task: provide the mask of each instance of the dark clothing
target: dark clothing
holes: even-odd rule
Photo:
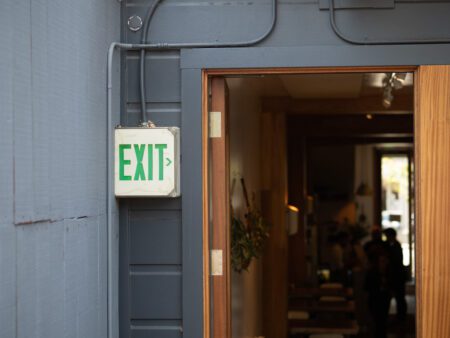
[[[377,264],[378,260],[379,257],[387,254],[385,242],[380,239],[373,239],[369,241],[364,245],[364,250],[366,254],[368,260],[369,266],[373,266]]]
[[[384,242],[391,266],[397,268],[402,267],[403,269],[403,254],[402,250],[401,245],[396,239],[394,242]]]
[[[390,287],[392,291],[392,294],[396,301],[397,311],[397,317],[401,320],[405,319],[407,311],[407,306],[406,302],[405,293],[406,273],[405,268],[403,264],[403,255],[401,245],[397,240],[390,242],[386,242],[386,250],[388,254],[389,262],[389,273]]]
[[[392,290],[393,297],[395,298],[396,302],[397,318],[400,320],[405,320],[406,318],[407,312],[407,308],[405,287],[405,283],[398,285]]]
[[[373,320],[374,328],[374,338],[387,338],[387,329],[389,308],[391,297],[387,275],[382,273],[375,266],[367,272],[365,283],[365,288],[369,296],[368,300],[369,310]]]
[[[380,239],[371,239],[364,247],[369,263],[369,269],[366,276],[365,284],[365,288],[368,293],[369,310],[374,322],[374,338],[386,338],[390,303],[393,296],[396,300],[397,308],[397,316],[401,321],[405,318],[407,309],[405,295],[405,286],[406,278],[405,269],[403,265],[403,255],[401,246],[398,241],[385,242]]]

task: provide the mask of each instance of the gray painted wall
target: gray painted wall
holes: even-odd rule
[[[2,158],[0,169],[0,337],[106,337],[106,298],[105,151],[106,125],[105,108],[106,52],[110,41],[119,40],[120,30],[124,41],[139,41],[139,34],[133,33],[120,24],[118,3],[114,0],[53,1],[49,0],[3,0],[0,14],[0,115],[0,151]],[[159,125],[182,126],[182,198],[175,200],[132,200],[121,204],[121,230],[142,231],[142,219],[153,227],[150,233],[161,238],[160,246],[175,247],[176,252],[162,249],[151,255],[136,251],[135,242],[122,242],[121,260],[122,327],[128,330],[131,318],[142,330],[135,330],[134,337],[200,337],[202,332],[201,169],[201,108],[200,67],[285,66],[450,63],[450,47],[444,46],[350,47],[334,36],[329,27],[327,11],[320,11],[316,0],[282,0],[278,23],[273,35],[259,47],[233,50],[190,50],[148,53],[147,61],[149,116]],[[158,10],[151,26],[150,40],[167,42],[228,41],[252,38],[264,32],[270,18],[270,1],[166,0]],[[395,9],[339,11],[337,20],[343,31],[359,37],[394,38],[450,36],[450,3],[440,1],[416,1],[396,0]],[[137,52],[128,52],[122,64],[122,106],[116,91],[114,110],[116,122],[120,118],[123,125],[134,125],[138,122]],[[130,0],[122,2],[122,18],[145,13],[148,0]],[[123,285],[137,261],[148,270],[135,273],[134,285]],[[132,304],[126,293],[137,291],[136,298],[150,295],[146,302]],[[173,229],[168,238],[164,224]],[[117,298],[112,301],[116,313],[118,309]],[[134,306],[133,314],[124,311]]]
[[[197,338],[202,336],[202,262],[201,147],[201,68],[342,66],[375,65],[408,65],[450,63],[450,45],[380,46],[351,46],[338,39],[330,28],[328,11],[320,10],[318,1],[304,0],[280,0],[278,23],[274,32],[266,41],[257,47],[232,49],[190,49],[147,53],[147,106],[149,118],[161,126],[177,125],[182,127],[182,200],[169,201],[158,199],[131,200],[121,204],[121,261],[120,265],[121,287],[121,337],[181,337]],[[149,42],[222,42],[244,40],[257,37],[265,31],[270,21],[270,1],[214,0],[165,0],[159,7],[150,26]],[[440,37],[450,37],[449,15],[450,5],[448,1],[419,1],[396,0],[392,9],[338,10],[337,21],[343,32],[356,38],[376,38],[398,39]],[[121,122],[125,125],[135,125],[139,122],[138,52],[124,53],[122,75],[124,80]],[[129,236],[123,236],[143,227],[136,217],[137,213],[142,217],[157,223],[147,226],[160,228],[154,234],[160,238],[158,245],[164,248],[175,246],[182,249],[180,259],[167,260],[168,254],[165,249],[156,252]],[[125,0],[122,9],[122,36],[124,42],[140,42],[140,34],[129,31],[125,25],[127,17],[136,14],[144,18],[149,0]],[[139,266],[132,258],[135,244],[144,252],[155,253],[144,262],[140,275],[133,272]],[[174,235],[181,229],[181,236],[169,235],[168,223],[175,229]],[[146,297],[148,310],[141,307],[141,297]],[[133,284],[127,281],[140,279],[147,281]],[[162,276],[169,276],[173,280],[169,283]],[[165,304],[164,308],[157,310],[159,304]],[[156,220],[164,214],[164,219]],[[180,278],[182,283],[174,282]]]
[[[109,43],[120,38],[120,5],[112,0],[55,1],[51,0],[2,0],[0,14],[0,151],[1,156],[0,175],[0,338],[55,338],[68,337],[93,338],[106,337],[107,320],[106,263],[105,180],[106,164],[106,54]]]
[[[271,17],[271,1],[267,0],[252,1],[232,0],[164,0],[159,6],[150,27],[149,41],[154,42],[194,42],[205,41],[216,42],[237,41],[257,37],[267,30]],[[450,3],[446,1],[396,0],[394,9],[349,9],[336,11],[337,24],[346,35],[361,39],[403,39],[435,37],[450,37],[450,25],[448,25],[448,16],[450,12]],[[319,10],[319,0],[279,0],[279,19],[273,35],[257,47],[286,47],[336,45],[346,45],[330,29],[328,10]],[[145,16],[148,0],[127,0],[123,12],[124,18],[136,14]],[[125,38],[127,42],[140,42],[141,33],[125,30]],[[376,4],[377,0],[371,1]]]

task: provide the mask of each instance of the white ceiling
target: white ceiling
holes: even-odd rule
[[[284,75],[280,77],[283,84],[289,94],[293,98],[309,98],[313,99],[320,98],[356,98],[360,96],[363,83],[363,74],[330,74],[324,75],[306,74],[301,76],[295,75]]]
[[[357,98],[363,96],[367,96],[382,95],[383,80],[387,75],[384,73],[355,73],[351,74],[310,74],[288,75],[260,76],[243,77],[228,79],[228,84],[231,90],[243,90],[256,92],[257,95],[269,97],[280,96],[289,96],[293,98],[307,99],[334,98]],[[413,88],[413,75],[409,73],[406,77],[403,88],[395,91],[394,95],[411,95]]]

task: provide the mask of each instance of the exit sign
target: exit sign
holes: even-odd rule
[[[162,128],[124,128],[120,127],[115,129],[115,195],[118,197],[176,197],[180,195],[179,163],[179,128],[174,127]]]

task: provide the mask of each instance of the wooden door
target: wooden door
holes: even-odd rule
[[[417,200],[416,201],[417,238],[417,311],[418,337],[422,338],[443,337],[450,337],[450,66],[420,66],[416,72],[415,81],[415,135]]]
[[[262,118],[262,146],[265,151],[261,164],[263,189],[261,199],[263,216],[272,224],[270,231],[270,239],[267,241],[263,259],[263,326],[265,337],[270,338],[286,337],[287,331],[287,237],[285,221],[287,190],[286,136],[285,125],[285,116],[281,113],[263,113]],[[221,77],[212,77],[211,82],[211,99],[209,113],[209,121],[208,160],[210,177],[208,181],[210,197],[211,245],[211,303],[211,333],[213,338],[231,338],[231,312],[230,223],[229,170],[229,144],[227,94],[226,81]],[[217,259],[222,261],[221,268],[217,269]]]
[[[230,291],[231,287],[230,276],[230,220],[229,185],[229,142],[227,96],[228,91],[224,77],[212,77],[211,82],[211,103],[209,115],[209,163],[210,169],[211,219],[212,224],[211,231],[211,276],[212,300],[211,305],[212,315],[211,330],[213,338],[231,338],[231,300]]]

